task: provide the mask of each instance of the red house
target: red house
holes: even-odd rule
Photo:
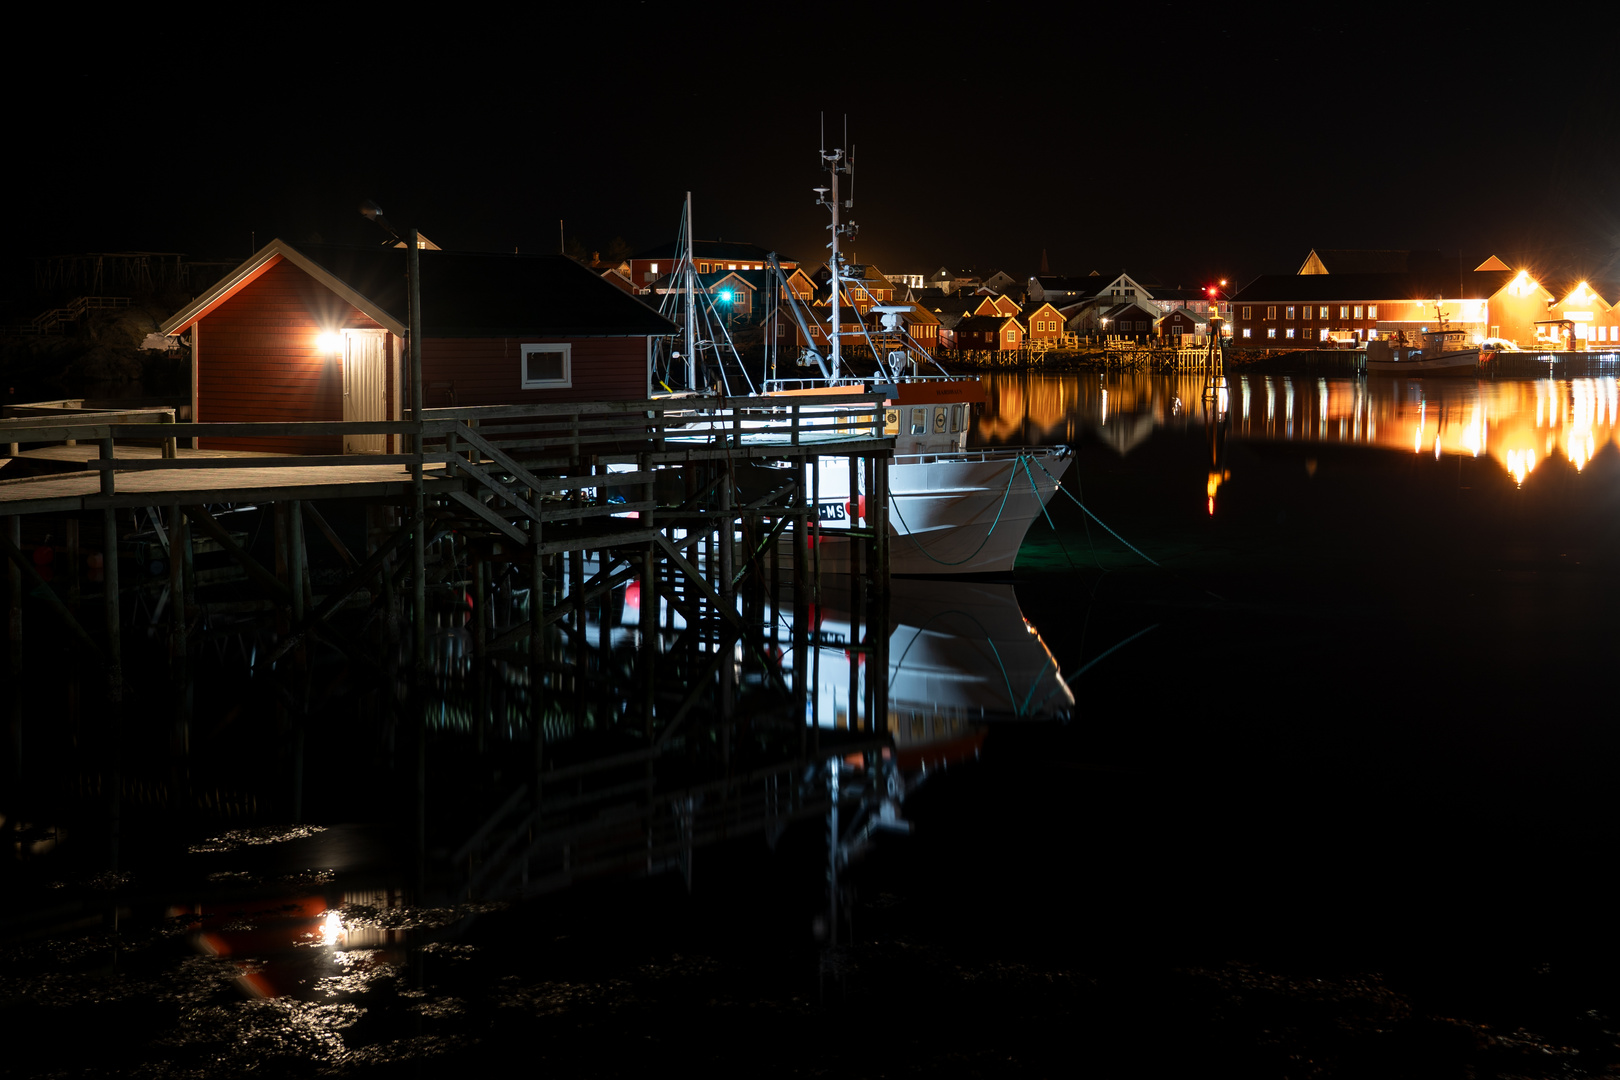
[[[188,340],[192,351],[192,415],[198,422],[252,422],[400,420],[410,406],[405,343],[407,310],[406,253],[394,248],[295,247],[276,239],[159,327],[162,333]],[[651,395],[651,339],[674,333],[675,327],[651,308],[564,256],[421,251],[423,401],[426,407],[640,399]],[[382,453],[396,450],[385,436],[321,437],[207,440],[205,445],[274,452],[317,453]]]

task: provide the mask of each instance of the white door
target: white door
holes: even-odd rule
[[[385,391],[388,368],[384,332],[380,330],[345,330],[344,335],[343,393],[343,421],[387,421]],[[352,434],[344,436],[344,453],[386,453],[386,434]]]

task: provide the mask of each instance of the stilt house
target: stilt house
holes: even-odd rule
[[[162,325],[161,332],[189,342],[192,354],[191,414],[198,422],[263,422],[400,420],[409,408],[406,252],[398,248],[299,246],[275,239]],[[651,339],[674,333],[675,327],[655,311],[566,257],[424,250],[420,252],[423,393],[425,407],[639,399],[651,396]],[[403,450],[395,436],[329,436],[204,441],[204,445],[273,452],[318,453],[382,453]]]

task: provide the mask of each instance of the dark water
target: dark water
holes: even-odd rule
[[[1077,455],[1063,493],[1029,536],[1012,586],[1018,612],[1071,685],[1074,703],[1032,720],[990,723],[976,753],[935,774],[906,801],[913,835],[886,838],[853,870],[849,945],[830,952],[816,941],[825,857],[817,829],[791,831],[774,854],[755,841],[700,855],[690,894],[677,876],[597,887],[520,906],[413,902],[390,814],[350,825],[352,802],[311,793],[311,827],[229,821],[189,836],[133,837],[118,877],[41,854],[17,888],[59,888],[65,901],[51,917],[9,923],[0,992],[16,1075],[428,1074],[491,1066],[619,1076],[678,1066],[736,1073],[1041,1075],[1470,1076],[1607,1075],[1620,1065],[1608,864],[1616,845],[1614,659],[1620,500],[1614,380],[1474,382],[1233,378],[1227,399],[1206,405],[1198,381],[1086,376],[995,379],[978,441],[1069,442]],[[951,647],[951,624],[993,625],[995,599],[941,583],[917,626],[941,636],[940,664],[984,650]],[[311,786],[364,785],[385,763],[376,747],[328,743],[312,732]],[[1005,660],[962,679],[1006,682],[1009,700],[1031,700],[1041,667]]]

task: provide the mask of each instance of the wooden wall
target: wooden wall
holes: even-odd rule
[[[644,336],[567,339],[558,337],[537,336],[518,338],[425,339],[423,347],[423,379],[426,407],[514,404],[645,399],[647,395],[647,340]],[[570,342],[571,387],[564,389],[522,390],[521,345]]]
[[[326,289],[293,264],[283,259],[202,319],[196,327],[196,417],[199,422],[337,421],[342,419],[342,354],[323,353],[317,345],[318,334],[348,328],[380,329],[379,324]],[[342,453],[341,437],[201,440],[204,447],[279,453]]]

